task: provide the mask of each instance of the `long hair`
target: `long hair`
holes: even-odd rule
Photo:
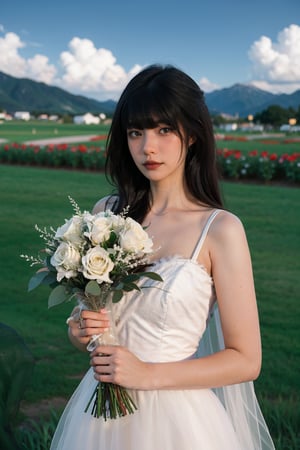
[[[131,156],[127,141],[127,128],[132,127],[140,129],[153,128],[159,123],[163,123],[169,126],[177,132],[183,144],[187,146],[190,137],[194,143],[188,147],[185,163],[185,183],[190,194],[200,202],[218,208],[222,207],[222,202],[218,180],[218,173],[216,161],[216,148],[211,119],[204,100],[204,95],[200,88],[190,77],[180,70],[172,66],[152,65],[138,73],[128,84],[121,96],[116,107],[108,137],[107,150],[107,156],[105,169],[107,177],[117,189],[118,198],[114,210],[119,213],[125,206],[129,205],[129,215],[140,222],[150,209],[151,199],[150,184],[148,179],[138,170]]]

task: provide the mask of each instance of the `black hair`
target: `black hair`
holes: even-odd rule
[[[130,154],[127,141],[127,129],[131,127],[139,129],[154,128],[158,122],[168,125],[179,134],[182,142],[187,146],[190,139],[194,142],[189,146],[185,162],[185,182],[189,193],[201,203],[218,208],[223,208],[218,179],[218,173],[216,161],[216,147],[211,119],[204,98],[204,94],[200,88],[187,74],[172,66],[153,65],[146,68],[136,75],[128,84],[117,103],[108,137],[106,165],[105,169],[108,179],[116,186],[118,198],[115,208],[115,212],[120,212],[125,206],[129,205],[129,215],[141,223],[150,208],[151,201],[150,182],[137,168]]]

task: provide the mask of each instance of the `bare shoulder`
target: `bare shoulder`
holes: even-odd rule
[[[214,220],[209,231],[208,238],[208,245],[210,256],[212,262],[215,279],[220,279],[226,274],[230,273],[235,275],[242,269],[244,274],[245,267],[251,267],[249,246],[245,230],[240,218],[230,212],[222,211]],[[222,273],[222,277],[220,277],[220,273]]]
[[[100,199],[94,206],[93,209],[93,214],[96,214],[112,208],[117,200],[118,200],[118,197],[115,195],[110,195]]]
[[[222,210],[215,218],[212,223],[209,232],[209,234],[213,241],[217,243],[228,242],[236,241],[240,239],[245,239],[245,230],[242,222],[239,217],[232,213],[228,211]]]

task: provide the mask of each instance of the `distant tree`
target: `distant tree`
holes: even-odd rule
[[[271,125],[275,127],[279,127],[283,124],[288,124],[291,117],[296,117],[296,113],[295,109],[290,107],[286,109],[278,105],[271,105],[266,109],[258,113],[254,116],[254,121],[261,123],[265,125]]]
[[[214,126],[218,127],[223,124],[226,123],[226,119],[221,115],[213,115],[211,116],[212,120]]]
[[[68,123],[73,123],[73,117],[71,115],[65,114],[62,117],[62,122],[65,123],[70,124]]]

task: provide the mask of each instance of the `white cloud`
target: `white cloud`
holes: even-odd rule
[[[34,57],[27,60],[19,54],[19,50],[27,46],[21,40],[17,34],[8,31],[3,38],[0,38],[0,70],[10,75],[17,77],[27,77],[38,81],[42,81],[49,84],[53,82],[57,71],[53,65],[49,64],[49,60],[46,56],[37,54]]]
[[[4,33],[5,30],[3,25],[1,23],[0,26],[0,32],[3,33]]]
[[[249,84],[254,86],[265,91],[267,91],[276,94],[280,94],[284,93],[289,94],[296,92],[295,91],[300,89],[300,83],[271,83],[267,81],[263,80],[252,80]]]
[[[49,64],[49,61],[47,57],[43,55],[37,54],[32,58],[27,60],[27,74],[29,78],[36,80],[41,81],[47,84],[53,84],[57,70],[53,65]]]
[[[220,89],[220,86],[217,84],[212,82],[206,78],[204,77],[202,77],[199,81],[199,83],[198,83],[201,89],[205,92],[211,92],[217,89]]]
[[[118,96],[132,76],[136,74],[142,67],[138,65],[135,66],[127,73],[121,65],[117,64],[116,59],[110,50],[102,48],[97,49],[92,41],[88,39],[82,39],[75,37],[69,42],[69,51],[65,51],[61,53],[60,58],[64,73],[62,77],[62,83],[66,89],[91,93],[95,96],[99,97],[105,93],[106,97],[110,96],[113,97]]]
[[[0,38],[0,70],[11,75],[19,77],[24,75],[25,70],[26,62],[19,54],[19,49],[23,48],[26,45],[20,40],[19,36],[14,33],[9,32],[2,38]]]
[[[80,93],[87,96],[101,99],[110,98],[118,98],[121,92],[130,79],[141,70],[142,66],[136,65],[128,72],[120,65],[116,61],[115,57],[110,50],[102,48],[97,49],[91,40],[75,37],[69,42],[69,51],[63,51],[60,56],[61,68],[61,73],[59,77],[57,67],[50,63],[47,56],[40,54],[35,54],[33,57],[26,59],[21,56],[20,51],[27,46],[18,35],[12,32],[8,32],[2,37],[0,37],[0,70],[12,76],[18,77],[26,77],[37,81],[41,81],[51,85],[57,85],[64,89],[74,93]]]
[[[268,36],[261,36],[259,40],[253,43],[249,51],[249,57],[253,64],[253,78],[258,80],[251,82],[258,87],[265,86],[261,88],[277,92],[292,92],[300,88],[300,26],[293,24],[285,28],[277,35],[277,42],[273,42]]]

